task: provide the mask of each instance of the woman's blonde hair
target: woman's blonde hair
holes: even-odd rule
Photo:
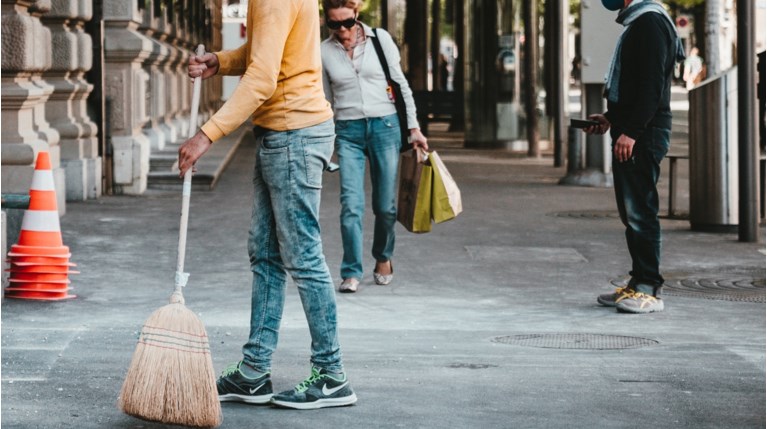
[[[363,0],[322,0],[323,10],[326,15],[327,11],[331,9],[335,9],[345,7],[352,9],[357,13],[360,6]]]

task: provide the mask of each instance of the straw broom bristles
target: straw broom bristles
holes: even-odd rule
[[[174,294],[171,303],[160,308],[150,315],[142,328],[137,346],[117,404],[124,413],[146,420],[197,427],[214,427],[221,424],[221,410],[218,398],[208,338],[203,324],[194,313],[183,304],[183,298]]]

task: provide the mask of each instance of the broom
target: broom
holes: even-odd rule
[[[207,335],[204,325],[194,313],[185,306],[182,291],[189,275],[184,272],[184,264],[192,171],[191,167],[184,175],[177,267],[175,278],[175,288],[170,298],[170,303],[160,308],[150,315],[142,328],[129,370],[124,381],[118,403],[119,408],[128,415],[151,421],[197,427],[214,427],[219,425],[222,419]],[[189,136],[196,132],[201,86],[201,77],[196,77],[194,82]],[[205,51],[203,45],[199,45],[195,55],[202,56]]]

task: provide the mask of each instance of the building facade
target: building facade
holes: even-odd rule
[[[186,74],[187,59],[199,42],[212,51],[221,48],[221,0],[2,0],[2,183],[3,193],[27,193],[31,182],[35,154],[40,151],[50,152],[61,214],[66,210],[66,201],[79,201],[96,198],[103,194],[142,194],[147,188],[151,155],[169,150],[188,135],[191,84]],[[215,77],[204,85],[200,119],[204,120],[221,105],[221,79]]]

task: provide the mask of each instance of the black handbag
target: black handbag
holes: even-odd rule
[[[373,29],[375,37],[371,38],[375,48],[378,57],[384,72],[388,85],[387,91],[390,91],[394,98],[394,102],[399,122],[401,137],[401,145],[400,152],[404,152],[413,148],[409,141],[409,137],[410,133],[408,128],[406,107],[400,84],[395,81],[391,78],[389,67],[378,37],[377,29]]]

